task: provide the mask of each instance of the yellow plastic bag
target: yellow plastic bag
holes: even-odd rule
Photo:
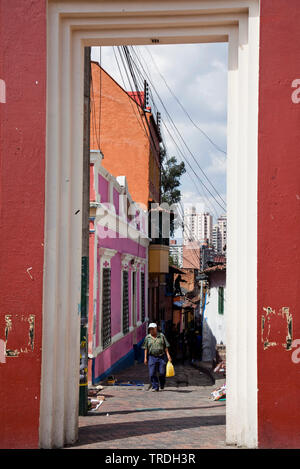
[[[168,362],[166,366],[166,377],[171,377],[175,376],[175,372],[173,364],[169,361]]]

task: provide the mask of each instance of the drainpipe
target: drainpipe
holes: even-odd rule
[[[83,185],[82,228],[82,262],[81,285],[81,316],[80,345],[80,372],[79,395],[79,415],[87,415],[88,409],[88,317],[89,295],[89,227],[90,193],[90,91],[91,69],[91,47],[85,47],[84,52],[84,131],[83,154]]]

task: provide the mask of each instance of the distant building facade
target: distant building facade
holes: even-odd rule
[[[218,223],[213,226],[212,240],[212,244],[214,249],[216,253],[221,253],[222,251],[222,242],[220,230]]]
[[[218,224],[220,236],[221,244],[221,252],[223,252],[226,250],[227,238],[227,217],[226,215],[222,215],[222,216],[218,218]]]
[[[184,244],[194,241],[207,242],[212,243],[213,223],[213,217],[207,212],[201,213],[197,213],[195,207],[190,207],[185,209],[184,216]]]
[[[134,363],[141,355],[139,351],[146,332],[148,316],[147,300],[148,290],[148,248],[147,225],[144,218],[140,216],[136,217],[129,212],[128,207],[132,206],[132,200],[127,188],[126,177],[114,178],[102,165],[102,153],[92,150],[90,168],[90,238],[89,281],[89,381],[95,384],[110,374]]]
[[[221,345],[226,345],[226,331],[225,327],[226,315],[226,264],[211,267],[204,270],[204,272],[208,279],[208,284],[205,293],[206,297],[203,303],[204,307],[203,312],[203,318],[215,340],[216,344]]]
[[[125,175],[127,179],[129,192],[134,200],[148,208],[148,202],[160,202],[160,143],[159,129],[156,121],[149,109],[144,114],[144,95],[142,91],[138,93],[126,92],[97,62],[92,62],[91,109],[90,146],[92,150],[101,150],[104,155],[103,165],[113,176]]]
[[[200,269],[201,261],[201,246],[199,242],[197,241],[192,241],[194,242],[190,242],[184,243],[183,248],[183,268],[188,269]]]
[[[169,252],[176,266],[177,265],[179,267],[183,267],[183,246],[182,241],[178,240],[170,240],[170,248]]]

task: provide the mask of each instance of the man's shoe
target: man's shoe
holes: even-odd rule
[[[159,392],[159,388],[152,388],[152,392]]]

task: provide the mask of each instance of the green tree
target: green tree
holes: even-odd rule
[[[180,178],[186,171],[184,162],[178,163],[176,157],[172,156],[171,158],[168,158],[162,161],[161,189],[161,202],[169,204],[169,206],[179,203],[181,199],[181,192],[179,188],[180,184]],[[170,230],[172,236],[174,233],[174,214],[171,219],[170,226]]]
[[[179,268],[180,267],[178,261],[177,257],[174,258],[170,253],[169,256],[169,265],[173,265]]]
[[[174,157],[169,158],[162,162],[161,191],[162,189],[161,198],[162,202],[166,202],[170,205],[180,202],[181,198],[181,192],[179,188],[180,184],[180,178],[186,171],[184,161],[178,164],[175,155]]]

